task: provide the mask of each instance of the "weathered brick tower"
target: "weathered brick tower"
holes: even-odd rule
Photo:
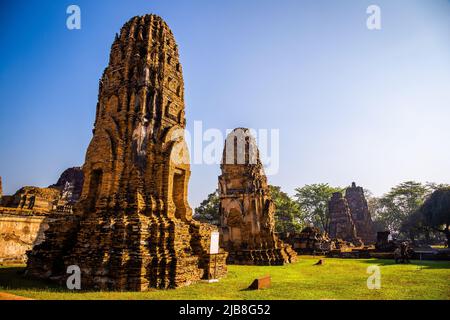
[[[351,187],[346,188],[345,197],[347,201],[355,226],[358,237],[366,244],[372,244],[376,243],[376,234],[369,209],[367,201],[365,197],[363,188],[358,186],[353,182]]]
[[[83,170],[85,178],[81,197],[76,207],[74,216],[67,218],[65,223],[50,226],[45,243],[36,247],[29,255],[27,275],[65,280],[67,265],[78,265],[82,272],[81,279],[82,289],[91,288],[121,290],[145,290],[149,287],[166,288],[178,287],[207,277],[215,266],[215,276],[223,275],[226,271],[225,260],[227,255],[223,253],[212,259],[209,253],[210,235],[215,227],[192,220],[192,211],[187,201],[187,187],[190,174],[189,156],[183,134],[185,126],[183,77],[174,36],[168,26],[160,17],[151,14],[133,18],[124,25],[112,46],[109,64],[100,80],[98,101],[93,136],[87,151]]]
[[[357,237],[356,229],[352,217],[349,206],[346,199],[343,196],[341,192],[333,193],[332,197],[328,204],[330,219],[329,234],[331,238],[336,239],[340,239],[344,240],[348,242],[358,242],[360,241]]]
[[[275,224],[274,217],[275,207],[270,195],[269,189],[255,140],[248,129],[238,128],[228,135],[223,153],[223,158],[221,166],[222,174],[219,178],[221,238],[223,248],[229,252],[228,263],[233,264],[258,265],[282,265],[296,260],[296,255],[291,246],[282,242],[275,234]]]

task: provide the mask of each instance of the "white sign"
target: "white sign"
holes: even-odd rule
[[[210,254],[218,254],[219,252],[219,232],[215,231],[211,232],[210,252]]]

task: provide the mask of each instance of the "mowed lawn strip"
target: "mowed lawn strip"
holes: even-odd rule
[[[450,299],[450,261],[414,261],[410,264],[395,264],[392,260],[370,259],[339,259],[307,256],[300,256],[297,263],[281,266],[228,266],[228,275],[217,283],[197,283],[173,290],[159,290],[153,289],[146,292],[75,292],[60,288],[53,284],[41,281],[27,279],[19,274],[23,267],[0,267],[0,291],[34,299],[187,299],[249,299],[253,300],[264,299],[399,299]],[[373,265],[379,266],[381,274],[381,289],[368,289],[367,280],[371,274],[367,272],[367,268]],[[246,289],[254,279],[270,274],[272,278],[272,288],[255,291]],[[318,266],[313,265],[320,258],[324,259],[324,265]]]

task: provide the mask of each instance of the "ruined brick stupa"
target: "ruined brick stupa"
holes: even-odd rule
[[[330,221],[329,232],[330,237],[334,239],[341,239],[352,243],[360,241],[357,237],[356,228],[352,218],[351,212],[346,199],[343,196],[341,192],[337,192],[332,195],[331,201],[330,199],[328,206],[329,208]]]
[[[231,264],[264,265],[279,265],[295,261],[296,255],[291,246],[282,242],[275,234],[274,217],[275,207],[270,195],[269,189],[255,140],[248,129],[238,128],[227,136],[221,167],[222,174],[219,178],[221,244],[229,254],[227,262]]]
[[[363,188],[358,186],[353,182],[351,187],[346,188],[345,197],[347,201],[355,226],[358,237],[366,244],[373,244],[377,242],[377,236],[371,216],[366,198],[365,197]]]
[[[341,239],[350,242],[356,243],[373,244],[376,242],[376,234],[366,198],[365,197],[363,188],[358,186],[353,182],[351,186],[346,189],[344,197],[340,192],[334,194],[329,202],[330,226],[330,237],[337,239]]]
[[[124,25],[112,46],[109,64],[101,77],[93,137],[88,148],[83,169],[85,179],[80,200],[77,204],[73,216],[50,226],[44,243],[35,247],[30,254],[26,272],[28,275],[65,281],[67,266],[76,265],[81,268],[81,289],[145,290],[150,287],[167,288],[182,286],[209,276],[214,268],[216,276],[224,275],[226,254],[220,254],[213,259],[209,253],[211,231],[215,228],[192,220],[192,211],[187,201],[187,186],[190,173],[189,156],[183,134],[185,125],[183,77],[174,36],[165,22],[154,14],[133,18]]]

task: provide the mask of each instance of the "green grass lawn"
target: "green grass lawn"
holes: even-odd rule
[[[0,291],[36,299],[255,299],[409,299],[450,299],[450,261],[414,261],[407,265],[400,264],[396,265],[392,260],[370,259],[342,259],[324,258],[325,264],[321,266],[313,266],[319,257],[300,256],[298,263],[282,266],[229,266],[228,275],[217,283],[197,283],[190,286],[172,290],[151,290],[147,292],[71,292],[42,282],[25,279],[17,273],[24,267],[0,267]],[[381,272],[381,289],[367,289],[367,268],[371,265],[379,265]],[[272,280],[272,288],[252,292],[246,289],[255,277],[271,274]]]

